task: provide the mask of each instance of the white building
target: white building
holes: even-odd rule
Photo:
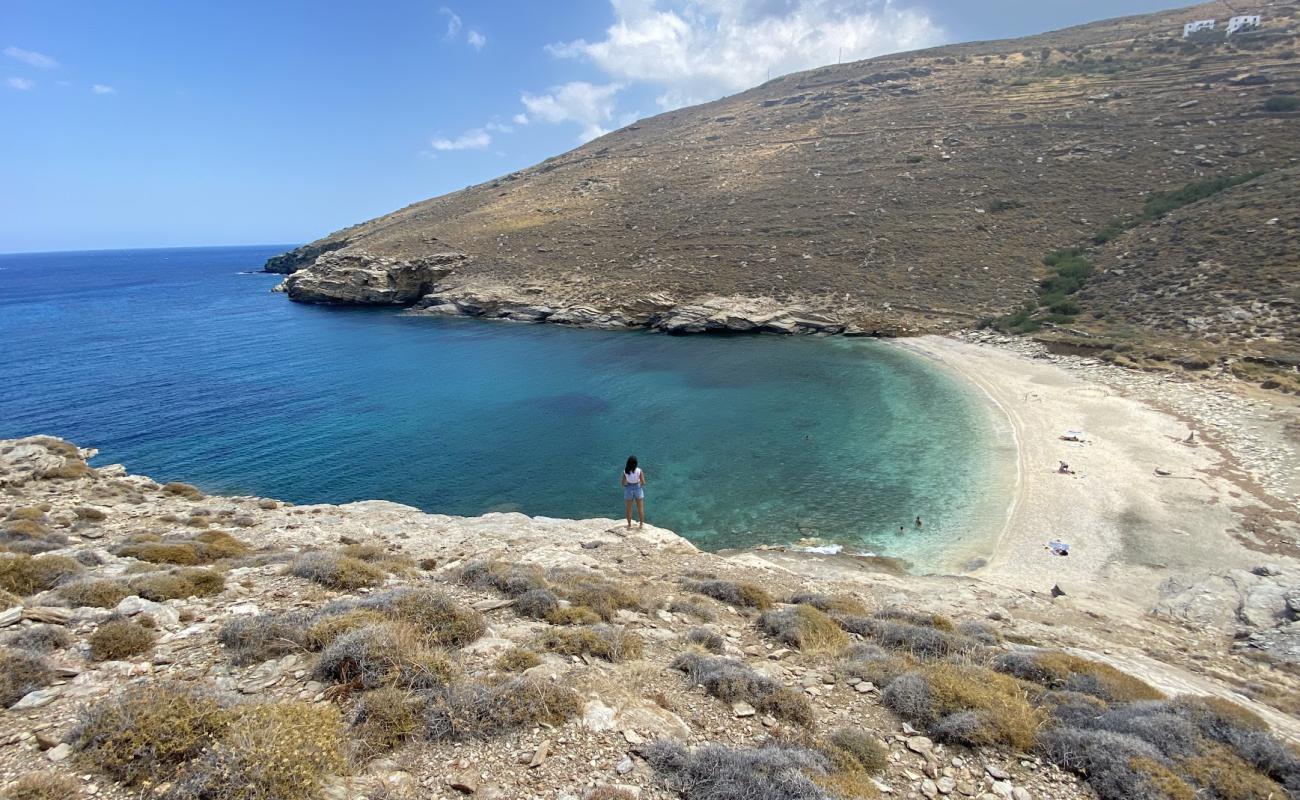
[[[1235,32],[1247,28],[1259,27],[1261,20],[1260,15],[1241,15],[1230,18],[1225,34],[1230,35]]]
[[[1208,19],[1206,20],[1201,20],[1185,23],[1183,31],[1183,37],[1186,38],[1194,34],[1204,31],[1213,30],[1216,22],[1214,19]]]

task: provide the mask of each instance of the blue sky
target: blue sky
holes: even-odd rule
[[[274,2],[141,0],[0,0],[0,252],[151,246],[301,242],[362,220],[535,163],[641,116],[739,91],[774,75],[827,63],[950,42],[1024,35],[1093,19],[1181,6],[1157,0],[1019,1],[920,0],[515,0],[460,2],[280,0]]]

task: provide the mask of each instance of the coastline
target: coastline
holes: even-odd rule
[[[1026,591],[1047,592],[1057,585],[1069,595],[1124,602],[1145,610],[1157,599],[1160,583],[1170,577],[1199,576],[1210,570],[1248,569],[1267,557],[1242,543],[1245,515],[1277,498],[1261,497],[1233,477],[1226,458],[1199,429],[1196,447],[1181,442],[1191,429],[1185,419],[1048,359],[1033,358],[1006,348],[946,337],[925,336],[896,341],[896,345],[938,364],[978,388],[996,412],[1006,417],[1016,448],[1017,473],[1004,524],[986,565],[966,573],[971,577]],[[1071,545],[1069,557],[1053,556],[1043,545],[1058,538]],[[1083,445],[1058,439],[1067,430],[1083,430]],[[1058,474],[1058,461],[1068,461],[1075,475]],[[1167,391],[1177,393],[1180,385],[1170,380]]]

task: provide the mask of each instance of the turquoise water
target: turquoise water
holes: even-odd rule
[[[101,449],[97,463],[117,462],[159,480],[187,480],[211,492],[259,494],[305,503],[383,498],[442,513],[473,515],[496,509],[559,517],[622,516],[619,470],[629,452],[638,455],[646,472],[648,519],[711,549],[794,542],[807,537],[909,560],[922,567],[977,545],[998,523],[1005,504],[999,488],[1005,456],[986,408],[967,386],[912,354],[873,341],[798,337],[689,337],[408,316],[393,311],[334,309],[294,304],[269,291],[280,277],[249,273],[282,246],[66,253],[0,256],[0,437],[49,433]]]

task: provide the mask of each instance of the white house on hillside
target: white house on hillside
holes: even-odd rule
[[[1241,29],[1259,27],[1261,19],[1260,15],[1240,15],[1230,18],[1226,31],[1226,35],[1230,35],[1235,32]]]
[[[1185,23],[1183,31],[1183,37],[1186,38],[1196,33],[1214,29],[1216,20],[1211,19],[1201,20]]]

